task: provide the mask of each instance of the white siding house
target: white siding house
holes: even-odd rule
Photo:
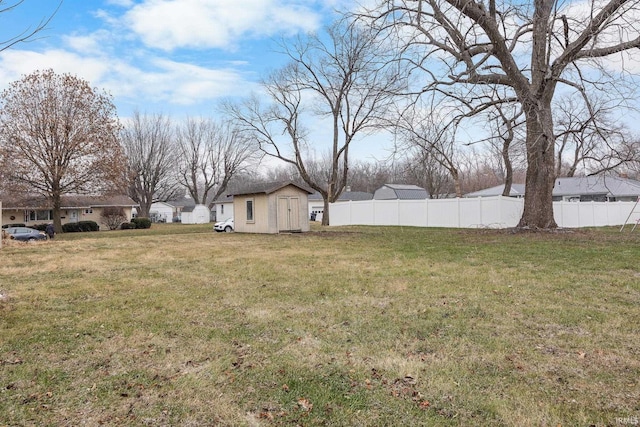
[[[215,201],[214,203],[215,221],[223,221],[230,218],[234,218],[233,196],[226,196]]]
[[[163,202],[156,202],[151,205],[149,214],[150,218],[153,222],[164,222],[169,223],[173,222],[173,218],[176,216],[175,207],[169,203]]]

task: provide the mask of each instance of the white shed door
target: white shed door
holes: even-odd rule
[[[285,231],[300,230],[299,218],[300,208],[299,204],[300,202],[298,197],[278,197],[278,231]]]

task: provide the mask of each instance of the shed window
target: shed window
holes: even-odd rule
[[[247,221],[249,222],[253,222],[254,220],[254,209],[253,211],[254,205],[254,199],[250,199],[246,201],[246,211]]]

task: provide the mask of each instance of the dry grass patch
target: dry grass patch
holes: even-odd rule
[[[617,419],[640,416],[640,349],[636,327],[640,323],[638,265],[640,234],[620,234],[608,229],[549,234],[520,234],[481,230],[472,231],[405,228],[337,228],[299,235],[261,236],[210,232],[210,226],[165,225],[146,230],[65,235],[40,245],[11,245],[0,250],[0,419],[9,425],[435,425],[615,425]]]

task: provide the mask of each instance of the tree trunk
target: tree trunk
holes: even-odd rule
[[[324,197],[323,200],[323,206],[322,226],[328,226],[329,224],[329,202],[328,197]]]
[[[146,218],[150,217],[149,216],[151,205],[151,199],[146,197],[144,199],[139,202],[139,206],[138,217]]]
[[[53,212],[53,221],[54,229],[55,233],[62,233],[61,208],[61,199],[59,194],[54,194],[52,198]]]
[[[454,187],[456,195],[457,198],[461,198],[463,194],[462,193],[462,188],[458,171],[456,168],[450,168],[450,172],[454,183]]]
[[[554,159],[554,150],[553,123],[550,102],[546,103],[538,100],[532,102],[525,106],[527,129],[526,143],[527,151],[527,166],[524,210],[517,228],[542,229],[551,229],[557,227],[553,213],[552,191],[555,182]]]
[[[510,142],[503,144],[502,156],[505,168],[505,183],[502,195],[509,198],[513,182],[513,168],[511,160],[509,154],[509,150]]]

